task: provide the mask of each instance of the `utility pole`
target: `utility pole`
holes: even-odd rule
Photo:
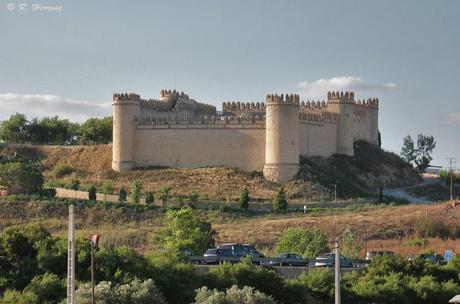
[[[455,173],[455,170],[456,158],[452,157],[448,157],[450,158],[447,158],[448,164],[448,172],[450,176],[450,200],[452,203],[453,199],[453,177]]]
[[[71,203],[69,206],[68,235],[68,256],[67,279],[67,304],[75,304],[75,247],[74,240],[75,242],[74,221],[74,207]]]
[[[91,275],[92,295],[92,304],[95,304],[95,248],[99,247],[98,246],[99,238],[100,236],[96,234],[92,236],[91,241]]]
[[[340,268],[341,264],[339,244],[339,240],[336,236],[335,243],[335,304],[341,304],[341,296],[340,277]]]

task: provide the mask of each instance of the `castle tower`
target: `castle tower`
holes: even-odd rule
[[[121,94],[113,94],[113,148],[112,169],[116,171],[124,171],[132,169],[134,166],[134,122],[140,111],[140,96],[132,93],[125,93]]]
[[[339,118],[337,128],[337,153],[351,156],[354,155],[354,135],[353,114],[353,110],[355,102],[353,92],[328,92],[327,96],[328,102],[328,107],[334,112],[339,114]]]
[[[299,169],[299,156],[300,152],[299,145],[299,95],[288,95],[282,96],[274,95],[267,95],[266,102],[266,132],[265,155],[265,163],[263,171],[264,177],[268,180],[281,183],[288,181],[295,177]]]

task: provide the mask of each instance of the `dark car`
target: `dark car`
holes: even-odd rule
[[[314,260],[310,261],[310,266],[315,267],[334,267],[335,265],[335,253],[326,253],[319,256]],[[353,267],[353,263],[345,257],[341,255],[340,256],[340,266],[343,267]]]
[[[203,255],[205,257],[217,257],[218,255],[218,249],[216,248],[209,248],[211,249],[207,249]]]
[[[307,260],[303,258],[299,255],[295,253],[282,253],[269,260],[268,265],[273,266],[307,266],[308,262]]]
[[[427,253],[424,253],[420,254],[414,254],[409,256],[408,259],[409,261],[413,261],[418,259],[435,263],[442,263],[443,261],[443,257],[439,255],[431,254]]]
[[[230,243],[226,243],[218,246],[217,247],[218,251],[223,255],[221,256],[230,256],[241,257],[245,256],[260,257],[265,257],[262,253],[258,252],[253,245],[248,244]]]
[[[366,255],[366,260],[370,261],[371,260],[375,257],[388,256],[394,256],[394,252],[390,251],[368,251]]]

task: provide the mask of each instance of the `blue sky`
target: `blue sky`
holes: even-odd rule
[[[439,143],[435,152],[435,164],[446,165],[445,157],[459,157],[460,96],[460,0],[432,1],[232,1],[224,0],[198,1],[124,1],[86,0],[58,1],[0,0],[0,120],[18,111],[33,116],[57,115],[81,121],[89,116],[109,115],[112,92],[133,91],[144,97],[157,97],[161,88],[178,88],[200,101],[216,104],[219,110],[223,101],[262,101],[269,92],[297,92],[306,99],[323,99],[328,89],[354,90],[358,97],[376,96],[381,100],[380,123],[384,148],[399,152],[404,135],[422,133],[434,135]]]

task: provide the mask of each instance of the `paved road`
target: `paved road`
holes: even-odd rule
[[[424,177],[424,182],[423,182],[419,184],[407,187],[388,189],[384,190],[384,195],[392,196],[397,198],[406,199],[410,201],[411,203],[416,204],[422,204],[431,203],[432,201],[426,198],[422,197],[418,197],[414,196],[407,192],[407,190],[411,188],[437,184],[442,182],[439,178],[428,177]]]

